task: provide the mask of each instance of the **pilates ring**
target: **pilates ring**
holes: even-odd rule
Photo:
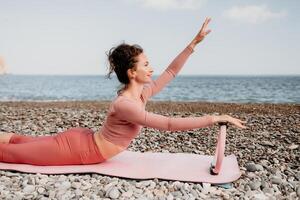
[[[213,175],[218,175],[220,171],[222,164],[224,156],[225,147],[226,135],[226,130],[228,126],[228,122],[221,122],[217,124],[221,127],[220,128],[218,136],[216,150],[214,158],[212,164],[211,162],[210,170],[210,174]]]

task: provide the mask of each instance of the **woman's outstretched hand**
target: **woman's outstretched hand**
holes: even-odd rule
[[[231,123],[232,124],[239,128],[244,128],[242,129],[248,128],[242,124],[247,122],[245,121],[243,121],[239,119],[231,117],[232,116],[226,115],[221,115],[219,116],[213,116],[213,119],[214,123],[225,122]]]
[[[191,45],[192,49],[193,48],[200,42],[204,39],[206,35],[208,35],[211,31],[212,30],[207,30],[208,23],[211,21],[211,18],[206,18],[205,21],[202,26],[199,32],[192,41],[190,45]]]

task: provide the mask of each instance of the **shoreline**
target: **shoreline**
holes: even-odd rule
[[[199,112],[224,114],[229,113],[239,112],[250,114],[250,113],[259,114],[274,114],[278,113],[285,114],[296,114],[300,112],[300,104],[290,103],[237,103],[215,102],[196,102],[174,101],[148,101],[146,106],[146,110],[154,112],[154,111],[177,112],[188,112],[197,113]],[[6,101],[0,102],[0,105],[4,106],[13,107],[17,107],[50,108],[70,108],[93,109],[99,109],[104,110],[109,108],[111,101],[100,100],[102,101],[50,101],[46,102],[42,101]]]

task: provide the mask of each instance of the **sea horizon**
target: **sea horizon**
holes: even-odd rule
[[[211,102],[236,103],[300,103],[300,75],[219,75],[193,75],[179,74],[157,94],[149,100],[154,101]],[[45,102],[70,101],[109,101],[116,97],[117,91],[122,85],[118,81],[114,74],[109,80],[105,75],[66,75],[44,74],[40,75],[36,74],[6,74],[0,76],[0,102],[9,101],[41,101]],[[158,75],[153,75],[153,80],[157,79]]]

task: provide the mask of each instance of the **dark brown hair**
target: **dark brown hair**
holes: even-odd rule
[[[143,53],[143,50],[138,44],[130,45],[123,42],[117,46],[110,49],[107,55],[109,63],[109,73],[105,76],[110,79],[111,79],[110,75],[114,72],[116,73],[118,79],[121,83],[121,87],[123,83],[125,85],[123,88],[119,89],[117,93],[120,94],[121,91],[124,90],[129,82],[129,78],[127,74],[127,70],[135,67],[135,63],[139,62],[136,58],[139,54]]]

